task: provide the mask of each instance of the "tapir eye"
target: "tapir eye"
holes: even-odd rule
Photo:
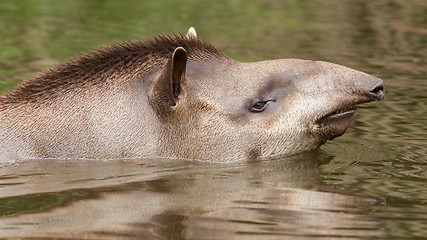
[[[250,110],[252,112],[260,112],[264,111],[268,103],[269,102],[273,100],[269,100],[267,101],[259,101],[253,104]]]

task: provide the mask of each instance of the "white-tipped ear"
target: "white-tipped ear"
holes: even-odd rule
[[[194,28],[192,27],[190,27],[186,35],[186,38],[190,39],[191,38],[197,38],[197,34]]]

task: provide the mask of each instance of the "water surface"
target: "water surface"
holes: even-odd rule
[[[61,61],[75,57],[84,51],[130,39],[140,39],[160,33],[185,33],[189,26],[194,26],[200,36],[235,59],[249,61],[279,58],[298,58],[331,61],[363,71],[384,79],[387,93],[386,100],[361,106],[355,120],[345,135],[324,145],[320,149],[296,155],[223,164],[161,159],[136,159],[115,161],[39,160],[0,165],[0,238],[23,238],[154,239],[423,239],[427,234],[427,93],[427,3],[422,0],[398,1],[371,1],[365,0],[337,1],[185,1],[0,1],[0,92],[4,93],[24,79]]]

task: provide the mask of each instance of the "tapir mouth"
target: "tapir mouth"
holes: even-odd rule
[[[352,120],[356,113],[356,105],[357,105],[377,100],[382,100],[380,99],[365,99],[350,103],[342,104],[318,118],[315,122],[315,132],[323,136],[327,140],[331,140],[344,134],[350,125]]]
[[[342,122],[343,120],[352,119],[356,112],[356,109],[352,107],[353,108],[348,108],[338,109],[328,114],[327,114],[316,121],[317,124],[321,125],[325,125],[336,124]]]
[[[317,120],[315,123],[316,124],[316,128],[328,141],[339,136],[343,135],[349,126],[356,113],[356,109],[352,106],[353,107],[346,107],[333,110]]]

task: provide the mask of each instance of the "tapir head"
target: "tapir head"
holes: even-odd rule
[[[367,74],[342,66],[326,62],[291,59],[285,59],[247,63],[238,62],[226,57],[214,57],[201,59],[197,57],[188,58],[186,49],[177,46],[166,64],[148,88],[148,95],[151,105],[156,112],[163,125],[161,133],[165,142],[162,154],[177,157],[221,161],[284,154],[314,149],[327,141],[344,134],[355,114],[355,105],[383,99],[385,95],[383,81]],[[196,38],[194,29],[187,34],[187,38]]]

